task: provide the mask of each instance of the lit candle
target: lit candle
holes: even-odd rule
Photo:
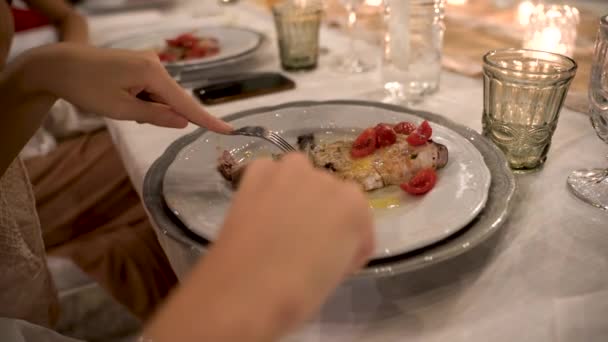
[[[529,24],[530,17],[534,11],[535,7],[533,3],[530,1],[524,1],[519,4],[518,9],[517,18],[518,16],[518,21],[520,25],[525,26]]]
[[[525,26],[524,48],[544,51],[556,53],[572,57],[576,45],[577,29],[577,25],[579,21],[579,13],[576,8],[566,5],[536,5],[528,18],[528,22],[519,21]]]
[[[563,54],[567,53],[566,48],[564,45],[560,43],[562,37],[560,29],[556,27],[547,27],[537,32],[536,31],[528,45],[536,50],[540,50],[554,52],[558,53]]]
[[[360,14],[367,15],[375,15],[379,13],[380,13],[384,0],[365,0],[358,10],[359,15]]]
[[[463,5],[467,3],[467,0],[447,0],[447,4],[450,5],[457,5],[455,6]]]

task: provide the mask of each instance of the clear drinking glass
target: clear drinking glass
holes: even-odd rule
[[[355,33],[354,31],[357,20],[357,10],[364,0],[341,0],[347,11],[347,26],[349,38],[349,50],[347,54],[342,56],[339,56],[334,63],[333,69],[339,72],[348,73],[360,73],[369,71],[373,69],[373,65],[366,62],[358,56],[355,47]]]
[[[595,52],[590,81],[589,92],[591,122],[598,136],[606,143],[608,143],[608,16],[603,16],[600,21],[600,26],[595,45]],[[574,171],[568,178],[568,185],[574,194],[586,202],[600,208],[608,210],[608,169],[591,169]]]
[[[418,102],[426,95],[437,92],[439,85],[444,32],[445,0],[385,0],[385,23],[386,29],[384,43],[384,52],[381,70],[381,77],[387,97],[383,101],[392,103],[411,102]]]
[[[283,69],[290,71],[301,70],[310,70],[316,68],[319,54],[319,39],[320,25],[322,17],[322,8],[320,2],[313,2],[302,5],[289,1],[277,4],[272,7],[277,34],[280,58]]]
[[[488,52],[484,57],[484,109],[482,121],[484,135],[492,140],[505,154],[512,169],[522,171],[535,170],[544,164],[558,120],[560,111],[577,68],[575,61],[568,57],[552,53],[530,50],[508,49]]]

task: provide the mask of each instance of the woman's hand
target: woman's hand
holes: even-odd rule
[[[119,120],[133,120],[167,127],[180,128],[185,127],[189,121],[217,132],[225,132],[231,130],[231,126],[205,111],[202,106],[171,78],[155,54],[147,52],[136,52],[96,48],[65,43],[35,49],[28,53],[31,61],[25,69],[25,86],[29,92],[50,94],[65,99],[83,110]],[[137,95],[145,91],[154,102],[141,100]]]
[[[199,103],[183,90],[168,74],[155,55],[144,53],[101,49],[70,43],[59,43],[30,50],[20,56],[4,68],[0,74],[0,104],[2,108],[0,115],[0,176],[2,174],[42,123],[49,109],[58,98],[62,98],[86,111],[99,114],[119,120],[130,120],[149,123],[161,126],[178,128],[185,127],[189,121],[217,132],[226,132],[232,129],[230,125],[206,112]],[[147,92],[148,97],[155,102],[141,100],[136,96],[143,91]]]
[[[298,154],[286,155],[281,161],[259,160],[249,166],[226,218],[218,240],[148,328],[147,333],[152,341],[274,341],[300,324],[314,313],[333,289],[349,274],[365,264],[373,249],[372,218],[366,199],[357,185],[344,182],[325,172],[314,169],[306,157]]]

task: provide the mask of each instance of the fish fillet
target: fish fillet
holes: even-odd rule
[[[410,146],[406,140],[407,136],[398,134],[396,142],[390,146],[378,149],[371,155],[361,158],[352,158],[350,153],[353,140],[344,140],[327,143],[318,143],[314,133],[298,137],[298,145],[301,151],[305,152],[316,167],[323,168],[342,179],[353,181],[361,185],[366,192],[392,185],[397,185],[408,182],[419,170],[431,168],[440,169],[448,163],[448,151],[446,146],[431,141],[421,146]],[[245,165],[238,165],[234,159],[228,151],[224,151],[218,161],[218,169],[225,179],[237,186],[243,172]]]

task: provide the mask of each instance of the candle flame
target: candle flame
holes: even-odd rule
[[[519,4],[518,9],[518,20],[520,25],[525,26],[529,24],[531,15],[532,15],[535,9],[535,5],[530,1],[524,1]]]
[[[537,49],[547,51],[552,51],[564,53],[561,51],[555,51],[558,50],[563,50],[558,47],[562,37],[562,34],[559,28],[555,27],[547,27],[540,32],[536,46]]]
[[[365,3],[366,5],[371,6],[377,7],[382,5],[383,1],[384,0],[366,0]]]

